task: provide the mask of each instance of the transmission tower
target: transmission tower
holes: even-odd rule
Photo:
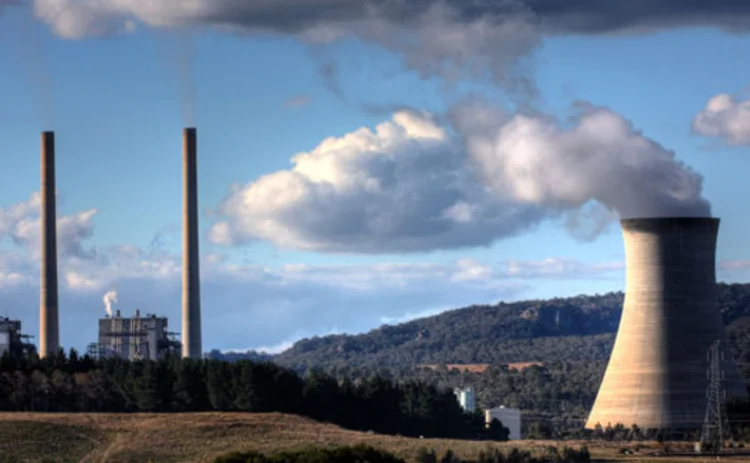
[[[712,450],[715,455],[723,448],[725,437],[730,431],[724,405],[726,401],[726,392],[723,387],[724,373],[723,367],[725,346],[721,340],[716,340],[707,351],[708,363],[707,376],[708,380],[707,395],[707,404],[701,438],[701,445]]]

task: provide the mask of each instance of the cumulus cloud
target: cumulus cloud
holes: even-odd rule
[[[738,101],[728,94],[720,94],[709,99],[704,109],[697,114],[692,123],[692,128],[695,133],[709,137],[720,138],[730,145],[750,145],[750,100]]]
[[[269,240],[283,247],[322,251],[371,253],[410,252],[491,244],[494,240],[518,234],[547,218],[564,217],[569,230],[591,238],[616,217],[709,216],[709,205],[701,195],[702,177],[675,159],[675,154],[638,132],[628,120],[606,108],[585,106],[568,128],[548,116],[511,115],[474,101],[456,107],[450,114],[451,124],[442,125],[428,112],[400,111],[373,130],[363,127],[339,138],[329,137],[311,151],[294,155],[291,169],[272,173],[231,192],[217,211],[222,219],[212,226],[210,237],[214,243],[227,245],[242,244],[254,239]]]
[[[34,257],[39,258],[39,245],[41,237],[40,196],[38,192],[31,195],[28,200],[4,209],[0,207],[0,241],[7,237],[11,238],[14,243],[30,251]],[[82,245],[83,240],[91,236],[93,232],[93,219],[97,212],[96,208],[68,216],[58,217],[57,222],[58,252],[64,256],[70,255],[82,258],[88,257],[88,253]]]
[[[541,218],[542,213],[536,206],[511,203],[493,197],[480,185],[459,144],[426,113],[402,111],[373,130],[362,128],[339,138],[328,138],[312,151],[294,155],[292,169],[269,174],[231,193],[220,206],[219,213],[224,218],[212,227],[210,237],[214,243],[229,245],[243,243],[253,239],[269,240],[283,247],[325,251],[374,253],[419,251],[465,246],[488,245],[498,236],[508,236],[518,232]]]

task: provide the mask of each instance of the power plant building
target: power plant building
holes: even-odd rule
[[[27,341],[30,336],[22,334],[22,326],[20,321],[12,320],[6,317],[0,317],[0,358],[7,353],[14,355],[28,355],[36,351],[35,346]]]
[[[121,317],[120,312],[116,311],[115,316],[99,319],[99,328],[98,343],[89,346],[89,352],[93,357],[102,359],[118,357],[129,360],[156,360],[168,354],[178,355],[180,348],[180,343],[174,339],[173,333],[167,332],[168,322],[166,317],[159,317],[151,314],[141,317],[138,310],[133,318]]]
[[[719,310],[716,279],[716,248],[719,220],[715,218],[646,218],[621,220],[626,254],[626,289],[622,315],[613,350],[595,402],[585,426],[592,430],[598,423],[602,426],[621,424],[627,427],[636,424],[642,429],[679,430],[701,429],[707,407],[708,369],[708,352],[713,343],[727,339]],[[727,400],[747,397],[747,391],[731,352],[724,352],[721,368],[723,372],[722,388]]]

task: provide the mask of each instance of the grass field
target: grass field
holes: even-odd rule
[[[297,449],[312,445],[320,446],[365,443],[390,451],[412,462],[421,447],[432,448],[441,453],[450,448],[462,459],[475,458],[480,451],[490,446],[507,449],[514,446],[533,451],[540,451],[546,446],[559,444],[553,441],[521,441],[506,443],[495,443],[437,439],[415,439],[350,431],[297,416],[277,414],[207,413],[173,414],[68,414],[0,413],[0,462],[12,461],[131,462],[212,462],[215,457],[223,453],[253,449],[265,452]],[[610,461],[615,459],[645,461],[643,456],[618,457],[618,450],[628,445],[613,443],[589,443],[593,459]],[[716,461],[713,459],[648,458],[663,463],[674,461]],[[648,448],[640,451],[641,455],[656,451],[658,444],[649,444]],[[750,457],[733,457],[733,461],[750,461]],[[569,446],[579,446],[581,442],[568,442]]]

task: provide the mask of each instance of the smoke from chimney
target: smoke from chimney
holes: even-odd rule
[[[112,312],[112,304],[118,302],[118,296],[116,290],[111,290],[104,295],[103,300],[105,307],[106,313],[108,317],[112,317],[113,313]]]

